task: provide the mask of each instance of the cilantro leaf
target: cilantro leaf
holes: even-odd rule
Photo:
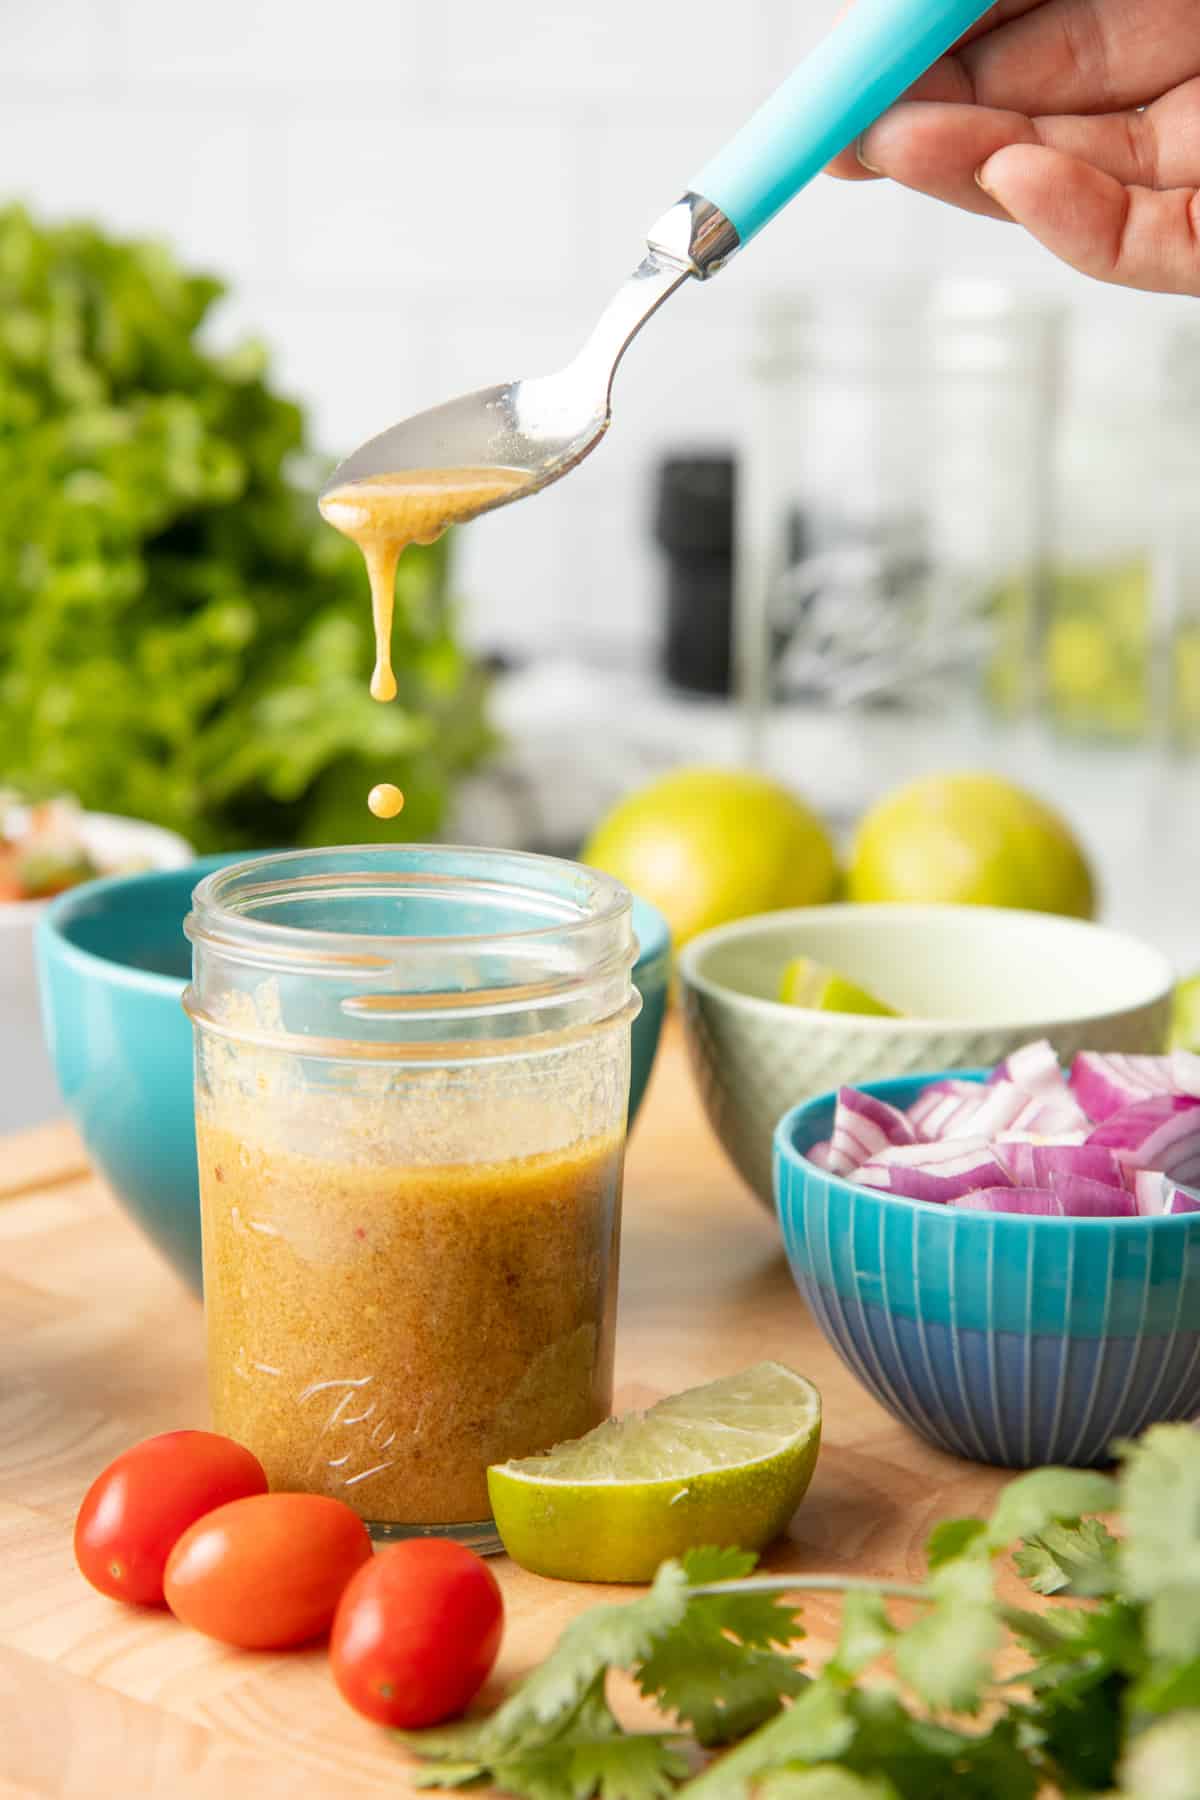
[[[871,1690],[846,1691],[822,1676],[791,1709],[762,1728],[684,1789],[687,1800],[746,1800],[752,1788],[778,1800],[809,1800],[805,1788],[793,1785],[792,1774],[828,1763],[867,1780],[885,1778],[882,1792],[899,1800],[1033,1800],[1040,1782],[1011,1722],[1004,1720],[986,1734],[966,1734],[912,1716],[895,1694]],[[860,1789],[830,1789],[830,1800],[858,1800]],[[873,1797],[880,1790],[867,1785],[866,1794]]]
[[[1106,1793],[1113,1782],[1122,1739],[1122,1698],[1125,1683],[1110,1670],[1078,1671],[1075,1676],[1045,1689],[1037,1703],[1024,1711],[1029,1725],[1036,1731],[1040,1752],[1052,1764],[1060,1781],[1071,1792]]]
[[[903,1800],[1034,1800],[1040,1783],[1011,1719],[1002,1719],[987,1733],[969,1733],[913,1716],[894,1694],[867,1690],[853,1695],[852,1710],[857,1726],[856,1738],[843,1760],[860,1774],[883,1769]]]
[[[473,1761],[459,1763],[448,1760],[415,1767],[404,1772],[414,1788],[454,1789],[472,1785],[480,1781],[490,1773],[488,1765]]]
[[[849,1590],[844,1599],[841,1635],[835,1654],[826,1671],[850,1680],[877,1659],[890,1647],[896,1634],[887,1616],[881,1594],[862,1590]]]
[[[1001,1494],[986,1530],[986,1541],[993,1550],[1003,1550],[1019,1541],[1041,1534],[1048,1525],[1060,1520],[1076,1520],[1084,1515],[1114,1510],[1119,1502],[1118,1486],[1110,1478],[1084,1470],[1047,1468],[1034,1471],[1010,1483]]]
[[[689,1585],[699,1586],[721,1581],[733,1580],[748,1576],[757,1568],[759,1559],[756,1553],[743,1551],[734,1547],[704,1546],[686,1552],[680,1560]]]
[[[1120,1550],[1120,1565],[1126,1592],[1147,1605],[1146,1638],[1151,1654],[1182,1663],[1200,1657],[1200,1433],[1189,1427],[1160,1426],[1150,1429],[1136,1445],[1121,1447],[1124,1460],[1121,1494],[1126,1534]]]
[[[1200,1792],[1200,1712],[1190,1711],[1158,1724],[1134,1739],[1121,1762],[1119,1800],[1196,1800]]]
[[[1071,1791],[1101,1792],[1112,1786],[1121,1745],[1124,1705],[1129,1682],[1145,1665],[1140,1609],[1122,1600],[1110,1600],[1093,1608],[1063,1607],[1041,1616],[1029,1614],[1023,1627],[1020,1614],[1009,1614],[1010,1623],[1033,1657],[1034,1665],[1022,1679],[1034,1691],[1031,1702],[1017,1711],[1036,1736],[1042,1755],[1056,1770],[1060,1785]]]
[[[434,1763],[411,1772],[414,1787],[455,1788],[486,1779],[506,1793],[534,1800],[584,1800],[585,1796],[600,1795],[602,1800],[661,1800],[689,1773],[688,1761],[676,1745],[660,1734],[628,1734],[620,1732],[576,1733],[502,1757],[491,1763]]]
[[[1116,1591],[1118,1542],[1099,1519],[1089,1518],[1076,1523],[1052,1523],[1025,1543],[1014,1555],[1018,1571],[1035,1592],[1045,1595],[1067,1594],[1084,1597],[1108,1596]]]
[[[598,1672],[579,1703],[554,1725],[543,1722],[511,1732],[507,1743],[487,1732],[497,1718],[437,1732],[400,1734],[408,1746],[435,1760],[412,1776],[417,1787],[464,1787],[482,1779],[523,1800],[586,1800],[594,1794],[602,1800],[662,1800],[690,1770],[686,1759],[671,1734],[626,1734],[606,1703],[604,1672]]]
[[[988,1530],[984,1521],[972,1517],[944,1522],[935,1528],[927,1542],[928,1567],[932,1570],[968,1551]]]
[[[1121,1599],[1114,1599],[1090,1609],[1062,1607],[1045,1614],[1023,1614],[1015,1609],[1006,1615],[1017,1639],[1026,1645],[1035,1660],[1025,1679],[1036,1688],[1051,1684],[1058,1685],[1079,1669],[1117,1670],[1126,1675],[1137,1675],[1147,1662],[1141,1635],[1141,1609]]]
[[[490,1761],[503,1750],[532,1741],[543,1742],[574,1713],[609,1668],[628,1668],[648,1657],[659,1640],[681,1622],[688,1608],[686,1575],[680,1563],[670,1561],[661,1567],[649,1592],[635,1601],[597,1606],[577,1617],[565,1628],[553,1652],[484,1724],[480,1742]]]
[[[760,1776],[798,1764],[829,1762],[839,1758],[854,1740],[855,1726],[847,1698],[831,1680],[824,1678],[812,1683],[794,1704],[758,1729],[689,1784],[685,1790],[689,1800],[744,1800]]]
[[[759,1790],[760,1800],[899,1800],[896,1790],[884,1776],[865,1777],[831,1765],[825,1765],[803,1771],[787,1771],[768,1777]]]
[[[692,1597],[680,1622],[657,1640],[652,1652],[639,1663],[634,1676],[642,1693],[692,1727],[699,1743],[707,1748],[742,1738],[778,1711],[784,1698],[797,1695],[808,1683],[793,1660],[771,1647],[788,1645],[804,1635],[796,1609],[774,1596],[733,1591]],[[684,1557],[685,1575],[697,1586],[748,1575],[758,1558],[738,1551],[703,1549]]]
[[[489,1771],[492,1781],[505,1792],[529,1800],[582,1800],[595,1794],[602,1800],[663,1800],[689,1772],[689,1764],[679,1749],[661,1734],[620,1734],[591,1736],[575,1734],[496,1761]]]
[[[700,1617],[701,1602],[695,1603],[686,1620],[639,1668],[637,1679],[641,1693],[691,1726],[700,1745],[713,1748],[742,1738],[779,1711],[784,1697],[796,1696],[805,1688],[808,1679],[791,1661],[775,1652],[745,1647],[723,1636],[719,1624]]]
[[[1136,1684],[1130,1693],[1129,1710],[1133,1713],[1164,1713],[1187,1710],[1200,1710],[1200,1658],[1184,1664],[1156,1664]]]
[[[896,1640],[896,1666],[902,1677],[932,1709],[971,1712],[978,1709],[984,1684],[990,1679],[994,1655],[1003,1637],[995,1606],[993,1573],[990,1560],[982,1551],[941,1564],[932,1574],[927,1587],[935,1604]]]

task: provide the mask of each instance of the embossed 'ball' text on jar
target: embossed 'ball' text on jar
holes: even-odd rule
[[[636,952],[629,894],[613,880],[556,859],[479,850],[402,846],[284,853],[222,869],[197,887],[187,928],[195,953],[186,1004],[196,1028],[196,1091],[210,1387],[214,1424],[259,1455],[273,1487],[329,1493],[349,1502],[382,1538],[435,1531],[486,1549],[497,1547],[487,1501],[486,1466],[586,1432],[610,1412],[622,1177]]]

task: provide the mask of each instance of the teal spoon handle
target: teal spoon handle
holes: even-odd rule
[[[759,232],[790,200],[912,86],[990,7],[981,0],[858,0],[852,10],[691,184],[691,191],[714,205],[734,226],[743,245]]]

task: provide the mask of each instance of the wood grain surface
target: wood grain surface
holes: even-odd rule
[[[321,1648],[279,1656],[234,1652],[192,1633],[163,1613],[128,1611],[94,1593],[76,1572],[70,1547],[73,1516],[90,1478],[129,1443],[169,1427],[206,1424],[201,1309],[88,1171],[77,1141],[65,1125],[0,1142],[0,1795],[75,1800],[134,1795],[189,1800],[245,1796],[260,1800],[408,1793],[404,1758],[384,1733],[351,1713],[334,1691]],[[814,1378],[825,1398],[825,1442],[813,1486],[786,1539],[766,1559],[774,1569],[918,1577],[928,1529],[942,1516],[988,1511],[1003,1475],[937,1454],[890,1419],[830,1353],[792,1286],[773,1222],[733,1175],[702,1118],[677,1036],[670,1031],[629,1153],[618,1351],[619,1403],[634,1405],[770,1356],[790,1363]],[[547,1582],[497,1560],[510,1622],[489,1698],[533,1665],[573,1614],[614,1591]],[[817,1654],[836,1629],[835,1603],[819,1600],[805,1610]]]

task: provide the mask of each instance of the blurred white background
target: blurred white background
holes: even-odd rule
[[[5,0],[0,9],[0,159],[6,192],[50,219],[89,214],[115,229],[170,238],[188,264],[205,266],[234,285],[216,324],[221,336],[260,335],[273,349],[278,377],[312,408],[318,447],[336,456],[396,418],[468,387],[561,366],[640,253],[642,233],[829,25],[839,0],[742,0],[738,7],[642,0],[566,0],[503,7],[494,0],[358,0],[342,6],[309,0]],[[613,439],[567,482],[462,534],[457,569],[469,634],[482,648],[538,658],[534,695],[502,700],[499,719],[538,769],[556,768],[567,835],[611,793],[666,759],[739,756],[746,747],[730,708],[674,708],[644,681],[623,700],[578,662],[644,671],[660,626],[661,572],[649,529],[653,471],[664,451],[743,447],[750,417],[756,317],[771,290],[931,276],[994,276],[1114,318],[1131,345],[1166,327],[1179,304],[1093,287],[1057,265],[1024,236],[881,184],[850,186],[819,180],[717,282],[684,290],[634,347],[619,382]],[[940,736],[930,720],[917,732],[798,716],[768,758],[816,800],[840,811],[919,768],[981,761],[1023,776],[1071,809],[1100,855],[1113,916],[1150,929],[1182,957],[1195,957],[1191,880],[1162,880],[1158,852],[1176,840],[1184,772],[1165,777],[1153,760],[1047,756],[1043,743]]]
[[[350,7],[301,0],[6,0],[0,8],[0,161],[6,190],[51,217],[92,214],[115,228],[170,237],[184,257],[234,282],[219,330],[263,335],[289,388],[312,405],[319,446],[336,454],[403,414],[474,385],[559,366],[640,252],[640,234],[829,25],[838,0],[743,0],[735,10],[703,0],[687,9],[658,0],[570,0],[502,7],[493,0],[356,0]],[[683,292],[633,349],[618,387],[615,441],[566,484],[465,534],[458,567],[476,641],[515,652],[568,646],[623,660],[654,635],[655,560],[647,523],[650,469],[665,447],[739,446],[746,428],[754,318],[768,288],[848,278],[865,283],[930,272],[1001,275],[1126,311],[1135,330],[1163,320],[1164,303],[1109,295],[1065,273],[1018,233],[959,216],[894,188],[818,182],[718,282]]]

